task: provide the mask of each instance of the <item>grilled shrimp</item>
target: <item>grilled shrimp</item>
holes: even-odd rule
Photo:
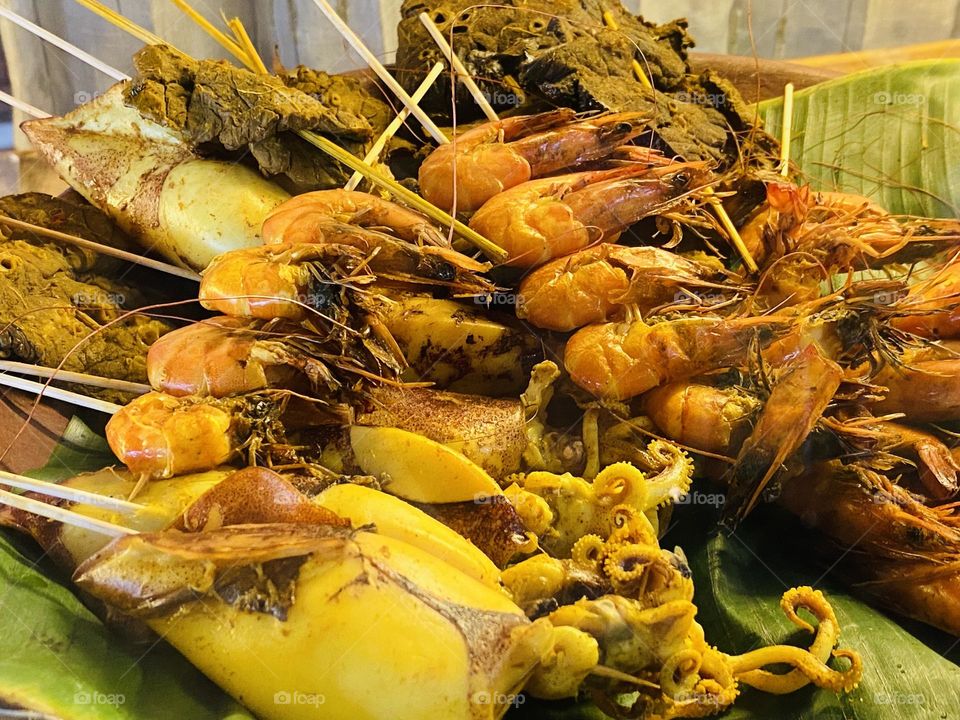
[[[844,376],[842,368],[835,362],[823,355],[816,345],[810,344],[781,369],[751,433],[741,447],[735,463],[727,477],[729,487],[722,522],[734,528],[758,503],[763,491],[787,459],[797,451],[812,431],[836,393]]]
[[[853,464],[843,466],[838,461],[813,466],[802,476],[785,483],[778,502],[807,525],[815,528],[833,540],[843,554],[842,569],[852,575],[860,590],[869,592],[882,605],[960,636],[960,519],[952,506],[928,507],[903,488],[876,471]]]
[[[221,316],[176,329],[162,337],[150,347],[147,357],[147,373],[151,388],[179,397],[189,395],[223,397],[239,393],[286,385],[293,382],[295,373],[290,366],[273,358],[266,349],[260,350],[252,322],[246,319]]]
[[[788,182],[767,183],[767,200],[747,221],[741,229],[741,237],[755,259],[778,258],[796,251],[812,254],[827,268],[865,267],[871,259],[887,259],[908,249],[912,257],[932,254],[944,242],[956,241],[958,237],[956,221],[900,221],[866,197],[841,193],[812,193],[808,187],[800,187]]]
[[[278,206],[266,219],[261,230],[265,244],[290,243],[341,242],[335,229],[344,223],[383,231],[414,244],[445,246],[449,245],[445,235],[432,225],[427,218],[412,210],[368,193],[343,190],[324,190],[298,195]]]
[[[255,464],[259,450],[268,447],[289,455],[285,425],[298,429],[297,422],[302,419],[288,410],[288,396],[283,393],[256,393],[228,398],[176,397],[160,392],[151,392],[137,398],[119,410],[106,425],[106,437],[111,450],[132,473],[151,479],[168,478],[187,473],[211,470],[242,457],[251,465]],[[323,416],[325,421],[346,422],[346,410],[335,416]],[[305,423],[311,423],[321,416],[315,413]]]
[[[514,117],[484,124],[459,134],[453,142],[439,147],[426,158],[419,170],[419,186],[424,198],[444,210],[455,208],[460,212],[473,212],[500,192],[524,182],[608,156],[618,147],[641,134],[648,123],[642,114],[634,112],[614,113],[576,122],[574,111],[567,109],[561,109],[537,115]]]
[[[892,323],[895,327],[922,337],[933,339],[948,339],[960,337],[960,257],[955,256],[932,276],[911,286],[908,290],[906,297],[898,303],[898,308],[908,314],[893,318]]]
[[[235,316],[274,319],[303,320],[318,314],[335,312],[343,303],[342,298],[345,293],[355,295],[357,286],[368,285],[378,278],[415,284],[443,286],[465,294],[489,292],[493,287],[475,273],[486,267],[453,250],[435,247],[419,247],[364,228],[346,226],[357,239],[356,244],[283,243],[227,253],[216,258],[204,274],[199,293],[201,304],[208,309]]]
[[[533,271],[522,282],[519,288],[517,315],[538,327],[551,330],[569,331],[588,324],[613,319],[629,305],[643,313],[677,299],[683,288],[702,287],[716,287],[718,294],[724,286],[718,284],[722,277],[720,264],[688,259],[657,247],[625,247],[605,243],[579,251],[571,256],[558,258]]]
[[[564,358],[566,368],[575,384],[601,398],[611,400],[626,400],[666,383],[687,378],[720,368],[742,364],[751,341],[769,339],[774,332],[785,328],[788,322],[775,316],[727,319],[709,318],[687,318],[649,324],[641,320],[587,326],[576,332],[567,343]]]
[[[470,226],[506,250],[508,254],[505,264],[521,267],[534,267],[554,258],[570,254],[600,240],[615,242],[621,232],[646,217],[661,212],[704,181],[705,175],[702,163],[688,163],[650,169],[640,165],[575,173],[527,182],[501,193],[487,202],[471,217]]]
[[[937,437],[929,432],[905,425],[887,422],[881,424],[882,430],[893,435],[895,439],[889,449],[908,453],[916,459],[918,470],[918,478],[927,494],[934,500],[944,500],[956,495],[959,490],[957,476],[960,471],[956,449],[951,450]]]
[[[167,478],[188,473],[213,469],[230,461],[238,450],[239,442],[233,413],[219,405],[200,401],[190,402],[161,393],[151,392],[134,400],[115,414],[106,426],[106,437],[112,451],[134,474],[155,478]]]
[[[942,422],[960,419],[960,357],[946,359],[917,361],[898,366],[887,364],[870,379],[870,383],[887,388],[883,399],[869,404],[871,410],[878,414],[903,413],[913,422]]]
[[[169,333],[151,346],[147,359],[147,373],[152,388],[177,397],[192,396],[221,398],[272,388],[300,389],[305,378],[313,395],[326,403],[337,403],[341,393],[349,394],[359,378],[371,378],[375,370],[382,377],[396,377],[402,368],[389,354],[389,350],[368,339],[364,342],[350,343],[336,337],[328,338],[308,332],[305,328],[287,323],[220,316],[189,325]]]
[[[713,453],[729,453],[749,431],[750,420],[761,404],[758,398],[737,388],[709,385],[692,381],[680,381],[651,390],[643,396],[643,410],[665,437],[697,450]]]

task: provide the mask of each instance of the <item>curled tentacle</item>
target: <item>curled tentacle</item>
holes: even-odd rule
[[[649,519],[643,513],[628,505],[618,505],[611,510],[610,517],[612,530],[607,541],[612,544],[632,542],[658,546],[657,534]]]
[[[617,593],[622,594],[623,588],[639,584],[643,586],[649,570],[652,565],[663,559],[661,551],[654,545],[633,543],[621,545],[608,554],[603,563],[604,572],[610,579]]]
[[[512,483],[505,490],[506,497],[514,505],[526,524],[528,530],[538,534],[542,548],[556,557],[569,557],[574,544],[584,535],[597,534],[617,542],[637,542],[656,544],[656,529],[643,513],[647,508],[646,480],[643,473],[626,463],[620,463],[600,473],[596,481],[592,483],[567,473],[562,475],[541,471],[512,475],[506,479]],[[616,503],[625,499],[628,504]]]
[[[850,692],[858,685],[862,676],[862,660],[857,652],[850,650],[837,650],[833,652],[833,657],[843,657],[849,659],[850,665],[845,671],[837,671],[832,669],[807,650],[790,646],[779,645],[763,648],[741,655],[732,657],[734,671],[738,677],[745,673],[770,664],[780,663],[789,664],[819,687],[827,688],[836,692]],[[755,687],[769,693],[782,694],[793,692],[792,682],[785,682],[782,686],[777,682],[775,674],[769,673]]]
[[[686,494],[689,490],[692,480],[694,465],[688,454],[672,443],[661,440],[651,441],[643,454],[649,457],[651,465],[663,468],[655,475],[647,478],[647,497],[648,509],[661,506]]]
[[[522,488],[517,481],[524,476],[515,473],[507,478],[510,483],[504,492],[505,496],[514,507],[528,532],[540,537],[549,531],[554,519],[554,514],[546,500],[539,496]]]
[[[574,545],[571,551],[571,559],[576,563],[587,566],[599,567],[601,561],[605,550],[605,543],[599,535],[593,534],[588,534],[580,538]]]
[[[542,699],[558,699],[577,696],[582,683],[599,664],[600,654],[598,641],[587,633],[570,626],[554,627],[554,645],[543,658],[526,685],[524,690]]]
[[[786,591],[781,600],[781,607],[790,621],[800,628],[816,634],[813,642],[808,650],[786,646],[775,646],[764,648],[731,658],[733,668],[738,680],[765,692],[777,694],[790,693],[812,682],[820,687],[826,687],[836,691],[850,691],[858,684],[862,673],[862,661],[856,652],[845,650],[833,650],[839,638],[839,625],[835,613],[823,594],[807,585]],[[832,655],[838,657],[847,657],[851,666],[845,671],[834,671],[825,664]],[[794,670],[781,674],[765,671],[762,667],[772,663],[786,663],[794,666]],[[816,629],[796,613],[803,606],[817,618],[818,624]]]
[[[678,718],[706,717],[719,713],[734,703],[739,693],[736,680],[731,671],[727,657],[710,646],[701,650],[687,649],[677,653],[666,660],[661,668],[660,679],[661,688],[668,702],[663,717]]]
[[[648,482],[643,472],[627,462],[619,462],[604,468],[593,481],[593,489],[599,504],[608,506],[624,504],[643,510],[647,510],[649,501]]]
[[[839,637],[839,624],[833,610],[822,593],[808,586],[791,589],[785,592],[781,600],[781,607],[789,620],[798,627],[816,635],[808,651],[824,664],[828,661]],[[788,693],[803,687],[812,681],[797,668],[785,674],[776,674],[760,669],[743,673],[738,676],[739,680],[753,687],[771,692]],[[816,629],[796,613],[800,607],[805,608],[817,618],[818,624]],[[768,685],[777,690],[767,690]]]

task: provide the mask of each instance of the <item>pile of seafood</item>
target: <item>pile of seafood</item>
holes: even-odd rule
[[[865,197],[815,191],[775,169],[777,142],[755,126],[734,89],[709,73],[695,78],[687,66],[685,25],[652,26],[618,8],[605,27],[599,3],[572,3],[580,14],[544,21],[558,4],[518,1],[480,8],[406,0],[399,58],[407,73],[436,60],[413,20],[426,9],[443,31],[469,27],[456,51],[485,81],[515,88],[523,105],[496,120],[456,127],[452,142],[410,153],[418,167],[376,166],[502,250],[487,259],[461,233],[380,194],[339,188],[349,175],[296,133],[319,132],[361,157],[390,118],[385,104],[354,78],[338,79],[304,68],[264,75],[150,45],[136,56],[137,76],[66,115],[23,124],[36,148],[90,205],[70,204],[71,233],[128,240],[200,275],[199,290],[163,305],[125,288],[124,323],[110,307],[88,343],[45,351],[43,331],[9,347],[25,361],[149,383],[149,390],[122,405],[106,424],[106,441],[124,468],[77,476],[63,486],[138,504],[134,513],[61,499],[58,507],[121,527],[118,538],[0,504],[0,523],[29,534],[60,564],[99,614],[129,633],[163,638],[260,718],[500,718],[525,694],[540,699],[588,698],[612,718],[706,717],[730,707],[741,692],[793,693],[809,685],[840,694],[856,688],[864,667],[855,647],[838,649],[840,626],[827,597],[811,586],[788,589],[780,605],[791,624],[812,634],[807,648],[777,644],[734,656],[715,646],[697,620],[692,573],[681,548],[660,547],[668,519],[694,484],[710,483],[727,493],[719,523],[733,531],[761,504],[777,503],[837,549],[844,576],[883,606],[960,636],[960,449],[960,359],[960,222],[894,216]],[[97,255],[71,257],[17,236],[3,239],[3,257],[55,256],[58,274],[96,284]],[[282,692],[323,696],[323,704],[277,704]],[[635,47],[648,62],[650,88],[632,76]],[[617,51],[603,74],[576,66]],[[388,628],[392,654],[411,662],[383,662],[384,636],[370,628]],[[434,95],[423,104],[440,117],[452,98]],[[172,330],[171,311],[186,304],[198,309]],[[454,109],[469,117],[470,97],[453,93]],[[238,657],[285,668],[282,678]],[[32,327],[11,316],[4,332]],[[424,145],[413,132],[395,147]],[[81,310],[57,308],[72,323]]]

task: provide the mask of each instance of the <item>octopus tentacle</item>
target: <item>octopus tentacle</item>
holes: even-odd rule
[[[630,542],[658,546],[657,533],[647,517],[643,513],[628,505],[618,505],[610,510],[610,522],[612,529],[608,538],[608,544],[613,545],[626,543]]]
[[[734,703],[739,693],[736,680],[731,669],[728,657],[711,647],[707,647],[701,651],[691,648],[679,652],[667,659],[663,664],[660,675],[661,688],[668,701],[666,710],[661,717],[680,718],[705,717],[719,713]]]
[[[837,692],[849,692],[857,686],[862,676],[862,660],[856,652],[849,650],[835,650],[832,656],[847,658],[851,663],[845,671],[835,671],[807,650],[791,646],[778,645],[763,648],[730,658],[735,675],[741,677],[743,673],[771,664],[782,663],[789,664],[819,687],[827,688]],[[794,688],[791,681],[780,683],[781,676],[769,673],[763,676],[753,676],[754,681],[758,677],[763,678],[752,686],[772,694],[782,694],[792,692]]]
[[[664,561],[661,551],[653,546],[636,543],[630,543],[617,546],[609,553],[603,562],[604,573],[610,580],[616,594],[627,594],[628,587],[640,585],[637,592],[628,594],[638,596],[642,594],[650,567],[656,563]]]
[[[571,558],[575,564],[591,567],[598,568],[605,552],[606,543],[599,535],[593,534],[589,534],[581,537],[574,545],[571,551]]]
[[[781,599],[781,607],[787,617],[795,626],[816,635],[808,651],[824,663],[828,661],[839,637],[839,624],[833,610],[822,593],[808,586],[791,589],[785,592]],[[791,692],[810,683],[810,679],[797,669],[784,674],[778,674],[763,670],[752,670],[739,675],[739,679],[744,683],[762,690],[771,683],[783,693]],[[818,624],[816,629],[797,614],[797,609],[804,607],[817,618]]]
[[[839,638],[840,627],[834,611],[822,593],[808,586],[804,586],[787,590],[781,598],[781,607],[787,617],[794,625],[815,635],[808,651],[819,663],[824,664],[829,660]],[[738,678],[741,682],[761,690],[781,694],[790,693],[807,685],[813,680],[798,668],[782,674],[757,669],[738,673]],[[798,608],[805,608],[814,615],[818,622],[817,629],[797,614]]]
[[[607,466],[593,479],[593,488],[598,503],[605,506],[622,505],[628,505],[642,511],[649,508],[649,484],[644,473],[630,463],[624,462],[619,462]]]
[[[652,465],[662,468],[656,475],[647,478],[648,505],[655,508],[674,501],[687,493],[691,487],[694,465],[688,454],[672,443],[660,440],[655,440],[649,443],[644,454]]]

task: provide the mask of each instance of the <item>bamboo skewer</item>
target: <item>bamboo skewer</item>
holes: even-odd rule
[[[61,400],[82,407],[112,415],[116,413],[121,409],[120,405],[97,399],[49,385],[29,380],[5,373],[0,373],[0,385],[33,393],[54,399]]]
[[[375,142],[364,158],[364,162],[372,166],[378,161],[386,145],[399,129],[410,114],[409,108],[404,107],[391,122]],[[421,84],[410,97],[415,103],[419,103],[432,86],[444,68],[443,63],[437,62]],[[356,170],[345,186],[345,190],[355,190],[363,178],[363,174]]]
[[[704,191],[708,198],[708,203],[715,213],[724,229],[728,234],[732,243],[742,258],[746,266],[750,272],[756,272],[758,267],[736,228],[721,202],[716,196],[712,188],[708,188]],[[654,90],[652,82],[635,57],[632,62],[634,73],[643,85],[650,90]],[[610,11],[605,11],[602,16],[606,26],[615,31],[619,29],[618,24]]]
[[[789,166],[791,147],[793,115],[794,95],[794,83],[787,83],[784,89],[784,99],[781,140],[781,149],[780,158],[781,162],[780,173],[783,177],[788,177],[789,173]]]
[[[112,537],[117,537],[138,533],[135,530],[74,512],[70,510],[49,504],[4,490],[0,490],[0,503],[43,517]]]
[[[418,16],[421,22],[452,66],[456,74],[464,83],[470,93],[489,121],[494,122],[500,121],[498,115],[457,55],[433,21],[425,11]]]
[[[445,144],[450,141],[429,117],[411,98],[396,80],[362,41],[342,19],[326,0],[314,0],[315,4],[353,48],[384,83],[411,111],[435,141],[441,144]]]
[[[728,214],[723,206],[721,201],[717,198],[712,188],[707,188],[704,192],[708,198],[708,202],[716,214],[722,225],[728,234],[734,246],[741,256],[745,264],[750,272],[757,272],[758,267],[749,250],[746,246]]]
[[[116,390],[136,394],[144,394],[151,391],[151,386],[144,384],[92,375],[8,360],[0,360],[0,372],[14,373],[90,386]]]
[[[118,81],[130,79],[127,75],[101,61],[92,55],[12,11],[0,5],[0,17],[3,17],[40,38],[79,59],[83,62]]]
[[[59,484],[43,481],[4,471],[0,471],[0,485],[39,493],[47,496],[102,508],[126,514],[132,514],[148,509],[144,505]]]
[[[246,64],[246,54],[243,48],[221,31],[188,3],[184,0],[171,0],[173,4],[204,30],[228,52],[237,59]]]
[[[634,57],[632,61],[632,65],[634,73],[639,81],[647,88],[652,90],[653,86],[650,79],[637,59]],[[615,19],[610,11],[603,11],[603,20],[605,25],[612,30],[616,31],[619,30],[619,26]]]
[[[23,101],[19,100],[13,96],[3,91],[0,91],[0,100],[8,105],[25,113],[36,119],[43,119],[51,117],[50,114],[35,107]]]
[[[165,44],[177,50],[171,43],[165,43],[160,37],[131,21],[120,13],[104,5],[97,0],[75,0],[77,3],[126,31],[147,45]]]
[[[257,52],[243,24],[239,18],[234,18],[228,22],[228,25],[236,37],[240,46],[246,54],[250,63],[253,65],[253,70],[262,74],[269,74],[269,70]]]
[[[391,178],[384,177],[368,164],[321,135],[308,131],[297,131],[300,137],[356,172],[360,173],[374,184],[411,207],[416,209],[442,225],[453,228],[455,232],[493,260],[499,262],[507,258],[507,253],[501,248],[461,222],[414,193]],[[74,0],[90,9],[97,8],[96,12],[119,28],[131,33],[140,38],[149,34],[115,12],[104,7],[94,0]],[[423,112],[400,88],[405,105],[419,119]],[[156,40],[147,42],[162,43],[162,40],[153,36]],[[243,64],[248,65],[253,61],[248,58]]]
[[[453,225],[457,233],[493,260],[500,262],[506,259],[507,252],[475,231],[433,205],[412,191],[396,182],[383,176],[361,160],[323,136],[307,131],[300,131],[300,136],[353,170],[363,173],[366,178],[389,193],[399,198],[406,204],[437,220],[444,225]]]
[[[178,267],[171,264],[145,257],[141,255],[115,248],[83,238],[23,221],[0,214],[0,224],[25,230],[70,244],[166,273],[195,281],[200,281],[200,276],[194,271]]]

